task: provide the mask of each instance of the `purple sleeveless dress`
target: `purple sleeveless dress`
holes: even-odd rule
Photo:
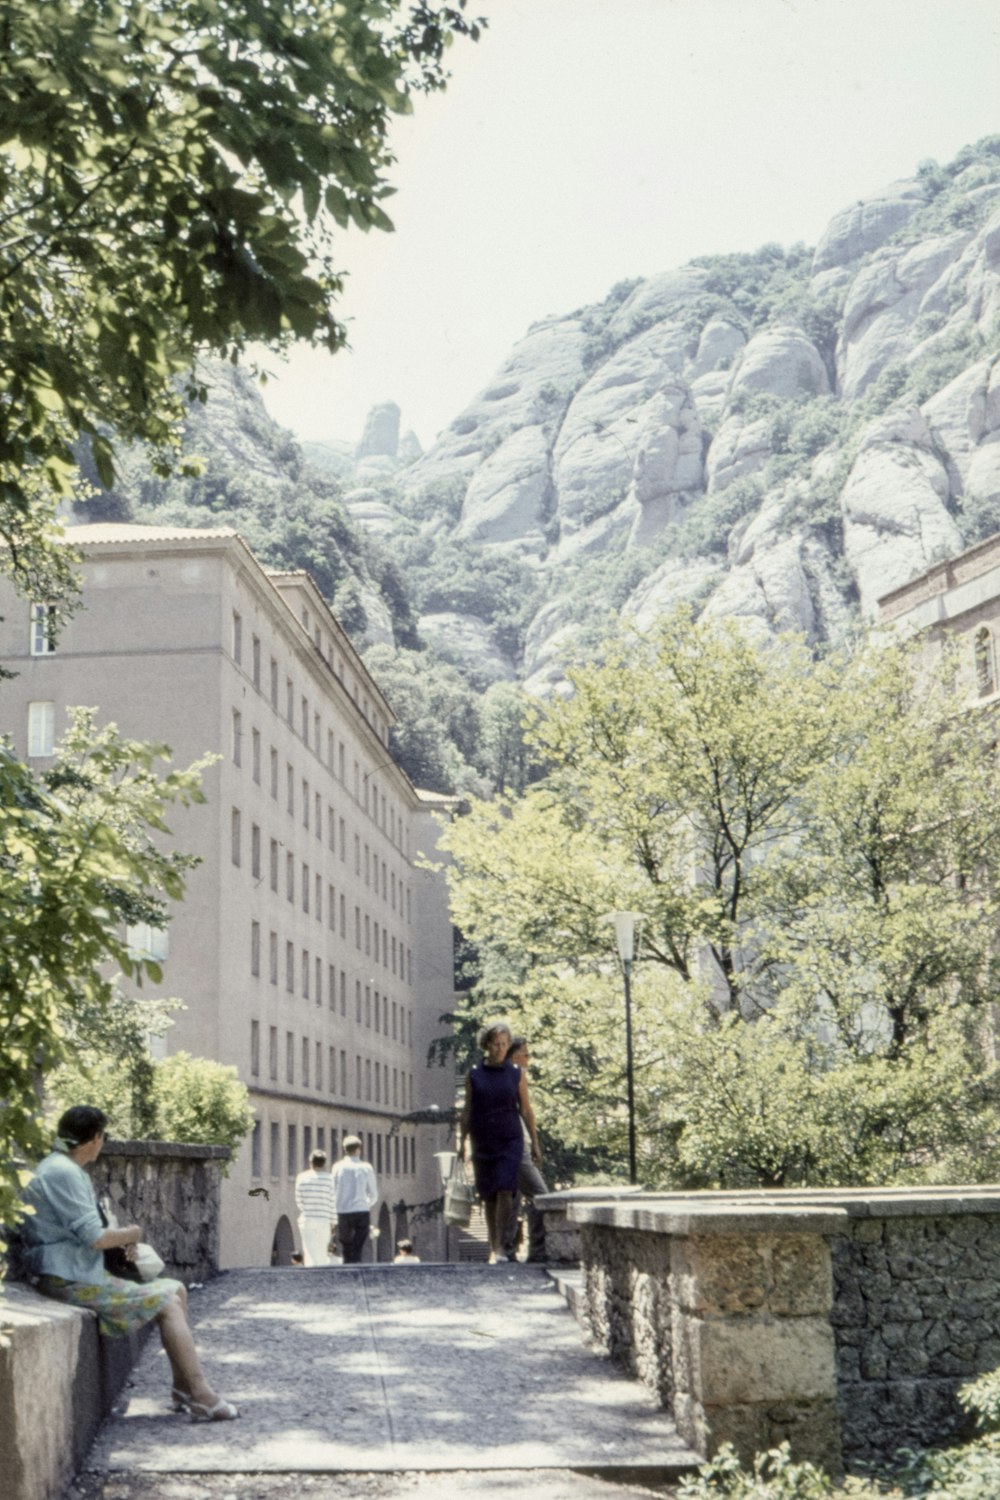
[[[470,1070],[471,1104],[469,1131],[472,1144],[472,1159],[477,1190],[482,1198],[491,1198],[501,1191],[516,1192],[523,1147],[523,1139],[518,1100],[520,1069],[511,1062],[498,1065],[479,1064]]]

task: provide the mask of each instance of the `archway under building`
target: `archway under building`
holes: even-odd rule
[[[276,1224],[272,1245],[270,1262],[272,1266],[291,1266],[292,1262],[291,1257],[295,1249],[295,1239],[289,1219],[286,1215],[282,1215]]]

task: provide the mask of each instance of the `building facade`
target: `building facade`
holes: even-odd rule
[[[175,765],[184,766],[210,752],[218,757],[203,775],[207,804],[173,811],[170,833],[177,847],[200,856],[166,934],[138,931],[132,941],[163,960],[162,994],[183,1000],[165,1046],[234,1065],[249,1091],[257,1122],[223,1185],[221,1265],[264,1265],[287,1256],[294,1233],[293,1179],[316,1147],[336,1158],[344,1134],[358,1134],[380,1180],[380,1257],[400,1233],[415,1234],[426,1257],[439,1253],[439,1220],[419,1220],[419,1208],[442,1192],[433,1153],[450,1145],[446,1128],[406,1123],[407,1114],[454,1103],[454,1079],[425,1060],[453,998],[452,937],[444,879],[421,863],[435,852],[439,803],[415,791],[388,751],[391,709],[308,575],[266,571],[236,533],[122,525],[74,527],[70,536],[82,555],[82,605],[53,644],[47,606],[28,606],[5,582],[0,587],[0,660],[18,675],[0,684],[0,725],[20,754],[42,769],[75,704],[96,708],[99,723],[114,722],[124,735],[170,744]]]
[[[909,635],[919,634],[930,658],[942,655],[946,641],[958,645],[957,666],[959,682],[971,701],[988,703],[1000,693],[1000,666],[997,653],[1000,636],[1000,534],[995,534],[951,559],[937,564],[879,600],[879,624]]]

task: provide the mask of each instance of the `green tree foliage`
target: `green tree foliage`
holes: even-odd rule
[[[483,790],[475,766],[478,748],[479,720],[476,695],[455,669],[423,653],[378,643],[365,654],[365,663],[399,718],[390,737],[394,757],[416,786],[432,791]]]
[[[227,1146],[235,1152],[253,1127],[254,1117],[246,1087],[240,1080],[236,1068],[178,1051],[154,1064],[153,1091],[156,1136],[164,1140]]]
[[[200,765],[159,773],[167,749],[123,739],[112,726],[98,728],[90,711],[77,709],[71,728],[57,749],[52,766],[38,782],[6,747],[0,747],[0,909],[4,933],[0,960],[0,1223],[14,1223],[20,1179],[14,1158],[41,1154],[49,1145],[40,1126],[39,1089],[45,1077],[71,1054],[81,1017],[109,1019],[117,998],[112,973],[160,982],[158,965],[129,954],[125,924],[165,925],[167,901],[181,898],[191,857],[164,849],[165,813],[170,804],[201,802]]]
[[[0,92],[0,182],[3,205],[0,273],[0,527],[13,559],[36,558],[17,578],[27,587],[42,553],[49,561],[48,593],[55,582],[44,530],[57,499],[77,493],[74,440],[86,435],[101,482],[111,484],[114,439],[148,442],[167,465],[186,396],[198,393],[193,360],[203,350],[236,359],[256,340],[277,346],[298,338],[336,350],[345,337],[333,311],[342,284],[334,253],[335,226],[387,229],[388,125],[393,114],[409,111],[413,92],[442,85],[444,48],[456,33],[479,33],[463,16],[464,0],[445,7],[419,0],[291,0],[282,6],[244,0],[0,0],[4,63]]]
[[[572,672],[573,697],[537,710],[528,742],[551,769],[521,797],[480,804],[446,830],[456,922],[481,955],[482,977],[474,1006],[506,1009],[533,1039],[541,1116],[562,1141],[619,1163],[624,1160],[624,1059],[621,988],[602,914],[618,908],[642,912],[641,953],[633,975],[643,1175],[653,1185],[769,1185],[977,1178],[994,1172],[1000,1079],[984,1043],[997,969],[994,938],[1000,846],[995,728],[967,712],[948,684],[899,645],[868,646],[853,659],[814,662],[794,640],[764,652],[731,628],[678,615],[647,637],[632,632],[610,642],[599,665]]]

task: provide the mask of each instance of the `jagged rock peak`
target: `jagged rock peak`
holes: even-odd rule
[[[401,411],[396,403],[390,401],[375,405],[369,410],[361,437],[355,451],[356,458],[381,457],[396,459],[398,455]]]

